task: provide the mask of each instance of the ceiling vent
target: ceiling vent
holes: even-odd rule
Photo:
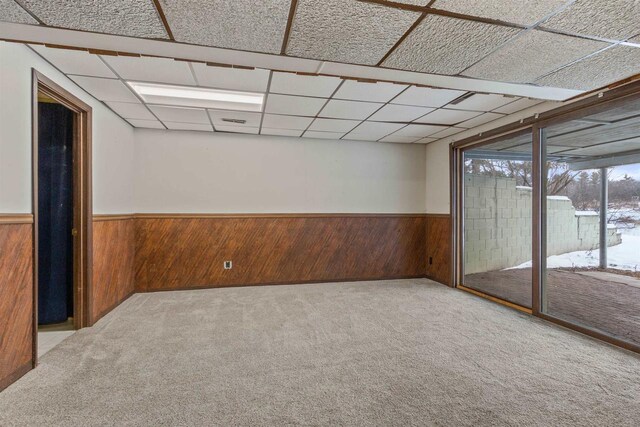
[[[246,120],[241,119],[225,118],[220,119],[224,122],[232,123],[237,124],[246,124]]]
[[[451,105],[456,105],[468,99],[474,95],[476,94],[472,92],[468,92],[464,94],[450,102]]]

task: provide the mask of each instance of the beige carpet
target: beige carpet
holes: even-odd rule
[[[476,297],[426,280],[400,280],[396,281],[234,288],[135,295],[93,327],[76,333],[44,356],[39,367],[0,394],[0,426],[168,425],[256,425],[597,425],[640,426],[640,357]]]

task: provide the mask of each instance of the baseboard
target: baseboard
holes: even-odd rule
[[[412,276],[401,276],[393,277],[371,278],[356,278],[336,279],[322,280],[300,281],[270,282],[245,284],[219,285],[210,285],[190,287],[177,287],[158,289],[136,289],[135,293],[147,293],[171,291],[192,290],[212,289],[223,288],[262,286],[275,286],[288,285],[307,284],[330,283],[360,282],[371,281],[397,280],[427,278],[425,275],[416,275]]]
[[[15,371],[7,377],[0,379],[0,392],[1,392],[16,381],[23,376],[32,369],[33,369],[32,365],[32,361],[30,361],[25,364],[21,366]]]

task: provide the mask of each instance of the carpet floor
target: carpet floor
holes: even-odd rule
[[[640,426],[640,360],[638,356],[477,297],[423,279],[371,282],[253,287],[136,294],[95,325],[74,334],[42,357],[39,367],[0,394],[0,426],[173,425],[179,426],[290,425],[552,425],[556,426],[595,425]]]

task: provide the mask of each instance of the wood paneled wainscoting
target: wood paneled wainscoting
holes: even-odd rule
[[[426,276],[431,279],[447,285],[451,286],[452,265],[451,232],[451,216],[448,214],[427,214],[426,219],[426,233],[427,237],[426,246]]]
[[[133,215],[93,215],[93,251],[92,294],[90,301],[91,324],[98,320],[134,293],[135,251],[135,220]]]
[[[32,336],[34,324],[34,312],[32,254],[32,235],[33,217],[29,214],[20,214],[16,215],[0,214],[0,391],[5,388],[33,367],[33,347]]]
[[[229,286],[404,278],[425,276],[425,261],[426,223],[424,214],[353,214],[243,215],[190,215],[149,214],[136,216],[136,267],[135,282],[137,291],[149,291]],[[224,270],[224,261],[232,261],[232,269]]]

